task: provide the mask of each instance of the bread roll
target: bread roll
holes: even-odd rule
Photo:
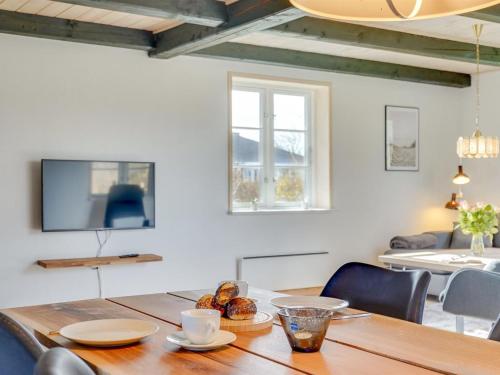
[[[237,285],[235,283],[229,282],[223,282],[218,288],[215,295],[215,301],[218,305],[223,306],[225,306],[232,298],[237,297],[239,293],[239,289]]]
[[[216,303],[215,298],[213,295],[209,294],[203,296],[197,301],[196,305],[196,309],[211,309],[220,311],[222,317],[223,314],[224,316],[225,311],[225,307],[220,305]]]
[[[213,309],[212,305],[214,301],[214,295],[208,294],[206,294],[199,299],[196,304],[196,309]]]
[[[237,297],[230,300],[226,307],[226,313],[227,317],[233,320],[246,320],[253,319],[257,312],[257,308],[255,304],[251,299],[242,297]]]

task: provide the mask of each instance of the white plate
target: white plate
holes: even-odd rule
[[[77,323],[66,326],[59,331],[60,335],[70,340],[84,345],[106,347],[121,346],[137,342],[157,332],[159,328],[156,324],[149,321],[132,319],[106,319],[102,320],[96,320]]]
[[[340,299],[326,297],[312,296],[291,296],[289,297],[283,297],[275,298],[270,301],[275,307],[282,308],[306,307],[317,308],[321,308],[330,310],[334,311],[342,309],[348,307],[348,302]]]
[[[167,336],[167,341],[182,347],[182,348],[193,351],[204,351],[213,350],[223,346],[231,343],[235,341],[237,337],[234,333],[228,331],[220,330],[214,342],[207,344],[202,345],[192,344],[185,336],[184,332],[180,331]]]

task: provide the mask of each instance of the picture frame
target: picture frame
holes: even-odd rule
[[[420,119],[419,108],[387,105],[385,108],[385,171],[410,171],[415,172],[419,171],[419,123]]]

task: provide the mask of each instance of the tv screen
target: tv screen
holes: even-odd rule
[[[74,231],[155,228],[155,163],[136,162],[84,161],[64,160],[42,160],[42,231]]]

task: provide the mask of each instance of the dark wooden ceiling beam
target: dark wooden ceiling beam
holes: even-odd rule
[[[464,14],[462,15],[470,18],[474,18],[485,21],[497,23],[500,23],[500,5],[496,5],[496,6],[491,7],[472,12]]]
[[[85,22],[79,22],[50,17],[41,16],[8,11],[0,11],[0,33],[5,33],[18,35],[84,43],[126,48],[148,51],[153,47],[153,36],[151,32]]]
[[[366,39],[373,43],[363,32],[354,39],[352,32],[344,33],[335,28],[335,36],[330,36],[330,32],[318,31],[314,27],[304,30],[303,20],[289,22],[288,26],[276,27],[290,20],[302,17],[303,13],[289,7],[288,1],[274,0],[254,0],[264,5],[264,12],[255,2],[253,9],[243,0],[239,7],[231,7],[230,26],[220,26],[214,34],[210,33],[201,40],[191,39],[192,43],[178,44],[173,53],[169,50],[161,52],[159,57],[170,57],[179,53],[188,53],[198,56],[262,63],[281,66],[350,74],[454,87],[470,87],[470,75],[430,69],[314,53],[235,43],[225,43],[224,41],[254,30],[261,30],[271,27],[273,32],[303,34],[307,34],[309,38],[323,38],[329,39],[340,38],[346,42],[359,44],[360,35],[365,35],[360,41],[366,44]],[[156,40],[151,32],[85,22],[73,21],[56,18],[0,10],[0,32],[12,34],[93,44],[152,51],[161,39]],[[186,25],[190,27],[200,27],[204,29],[215,29],[194,25]],[[331,21],[323,21],[331,24]]]
[[[437,70],[387,63],[342,57],[298,51],[258,46],[236,43],[226,43],[193,52],[192,55],[197,56],[267,64],[288,67],[339,73],[352,74],[364,76],[421,83],[461,88],[471,86],[471,75]]]
[[[239,36],[247,34],[252,32],[264,30],[289,21],[302,17],[304,13],[291,5],[288,0],[242,0],[227,6],[228,20],[223,24],[217,27],[205,27],[198,25],[188,24],[184,24],[157,34],[156,49],[150,52],[150,57],[168,58],[193,52],[197,50],[228,41]]]
[[[378,49],[437,58],[461,61],[475,64],[475,45],[466,43],[382,29],[309,17],[305,17],[288,23],[280,25],[266,31],[268,33],[289,37],[327,42],[338,44]],[[492,47],[481,46],[481,64],[500,66],[500,49]]]
[[[178,19],[189,23],[214,27],[219,25],[225,22],[227,18],[226,5],[222,2],[215,0],[63,0],[66,3],[123,12],[146,16],[173,19]]]

